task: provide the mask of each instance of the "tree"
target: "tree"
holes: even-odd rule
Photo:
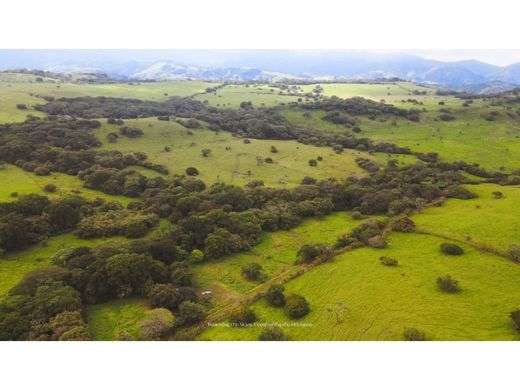
[[[271,153],[278,153],[278,151],[277,147],[273,145],[270,149]]]
[[[44,188],[43,188],[45,192],[52,193],[56,192],[57,188],[55,184],[51,183],[49,183],[45,185]]]
[[[274,284],[269,287],[269,288],[266,294],[266,301],[267,301],[269,305],[276,307],[281,307],[285,305],[286,301],[286,299],[284,293],[284,286],[279,284]]]
[[[247,279],[252,281],[256,280],[260,277],[261,273],[262,267],[260,264],[256,263],[249,263],[242,266],[241,272],[243,276]]]
[[[310,310],[309,304],[303,296],[297,294],[293,294],[286,297],[285,313],[291,318],[295,319],[300,318],[306,315]]]
[[[90,340],[90,336],[86,327],[87,326],[77,326],[70,329],[63,333],[59,339],[61,341],[86,341]]]
[[[83,320],[79,311],[63,311],[58,314],[50,320],[49,324],[51,329],[53,333],[53,339],[59,339],[66,332],[76,327],[82,327],[86,328],[86,324]]]
[[[152,264],[152,259],[148,255],[135,253],[124,253],[110,257],[106,262],[106,270],[109,284],[116,292],[119,297],[125,297],[140,289],[150,277],[150,272]]]
[[[143,319],[139,324],[140,328],[139,334],[141,339],[146,340],[159,340],[168,334],[173,328],[175,317],[170,311],[164,308],[159,308],[148,311]]]
[[[309,166],[314,167],[318,166],[317,165],[317,161],[314,159],[310,159],[308,162]]]
[[[203,261],[204,259],[204,254],[201,250],[197,249],[193,249],[191,253],[190,254],[190,260],[195,263],[199,263]]]
[[[438,287],[443,291],[450,293],[455,293],[460,291],[459,282],[451,277],[450,275],[447,275],[442,277],[438,277],[437,282]]]
[[[233,311],[230,316],[229,319],[231,326],[236,327],[241,327],[255,322],[257,319],[256,315],[253,310],[245,306],[243,306]]]
[[[185,171],[188,176],[195,176],[199,175],[199,171],[194,167],[190,167],[186,168],[186,171]]]
[[[193,325],[203,320],[207,316],[206,311],[204,307],[200,304],[188,301],[185,301],[179,305],[179,317],[178,321],[180,325],[184,326],[188,326]]]
[[[508,255],[512,260],[516,262],[520,262],[520,244],[518,244],[514,243],[516,244],[511,244],[508,249]]]
[[[406,328],[404,331],[403,335],[405,340],[408,341],[425,341],[426,339],[424,332],[414,328]]]
[[[335,304],[327,306],[327,309],[326,309],[329,313],[333,313],[335,315],[336,323],[337,324],[339,324],[343,322],[344,318],[344,314],[348,313],[350,309],[349,308],[346,304],[346,303],[342,301],[339,301],[335,303]]]
[[[270,327],[263,330],[258,339],[260,341],[284,341],[288,340],[287,336],[285,335],[279,327]]]
[[[175,310],[181,302],[181,297],[179,293],[177,288],[171,284],[155,284],[151,289],[148,295],[152,308],[166,308],[170,310]]]
[[[514,324],[515,328],[517,332],[520,332],[520,309],[519,309],[510,313],[510,317],[512,320]]]
[[[441,252],[447,255],[454,256],[458,256],[463,254],[464,250],[459,246],[455,244],[447,243],[441,243],[440,248]]]
[[[396,259],[384,256],[381,256],[380,259],[381,264],[387,266],[397,266],[398,264],[398,260],[396,260]]]
[[[209,157],[211,155],[212,151],[211,149],[205,148],[207,149],[202,149],[201,152],[202,156],[205,157]]]

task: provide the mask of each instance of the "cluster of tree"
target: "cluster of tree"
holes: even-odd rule
[[[375,119],[382,116],[395,116],[405,118],[414,121],[418,121],[420,111],[413,109],[411,110],[401,109],[389,104],[378,102],[360,97],[355,97],[346,99],[342,99],[334,96],[333,97],[317,100],[307,103],[300,103],[299,106],[306,109],[312,109],[323,110],[329,112],[336,112],[341,115],[366,116],[371,119]]]
[[[31,118],[21,123],[0,125],[0,161],[5,161],[38,175],[48,175],[54,171],[75,175],[80,171],[91,167],[96,164],[106,168],[123,169],[128,166],[135,165],[142,166],[163,173],[167,173],[167,168],[147,161],[145,153],[133,153],[124,155],[117,151],[102,151],[92,149],[98,147],[102,144],[91,132],[91,130],[100,127],[100,122],[96,120],[72,119],[51,116],[45,119]]]
[[[31,194],[18,197],[14,202],[0,203],[0,249],[5,251],[21,249],[55,235],[73,230],[79,222],[83,216],[93,212],[96,206],[94,203],[90,203],[79,197],[67,197],[51,200],[44,196]]]

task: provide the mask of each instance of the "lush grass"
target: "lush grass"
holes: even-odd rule
[[[251,140],[251,144],[244,144],[243,139],[234,137],[228,132],[217,133],[204,129],[195,129],[191,131],[174,122],[159,121],[153,118],[125,121],[126,125],[141,127],[145,136],[131,139],[120,136],[116,143],[109,143],[105,140],[107,134],[118,130],[118,126],[104,124],[102,128],[96,131],[98,138],[103,141],[103,148],[119,150],[123,152],[144,151],[151,161],[165,165],[174,174],[184,174],[187,167],[194,166],[199,170],[201,179],[207,183],[224,182],[229,184],[242,185],[254,180],[263,180],[266,186],[293,186],[300,183],[302,178],[307,175],[320,179],[332,177],[344,178],[353,174],[361,174],[365,172],[354,163],[357,157],[373,158],[367,153],[353,150],[346,150],[341,154],[336,154],[332,149],[300,144],[295,141],[263,140]],[[257,156],[262,158],[271,157],[275,163],[258,165]],[[316,167],[309,167],[308,161],[322,155],[323,159]],[[203,157],[200,150],[208,148],[212,151],[210,157]],[[275,145],[279,153],[270,153],[271,145]],[[164,150],[167,145],[172,149],[169,153]]]
[[[148,308],[144,299],[140,298],[127,298],[94,305],[90,305],[86,307],[86,317],[90,334],[93,340],[104,341],[116,340],[121,332],[128,333],[133,339],[137,339],[139,331],[138,323],[144,316]]]
[[[261,243],[254,247],[250,251],[231,255],[220,259],[209,261],[195,267],[197,283],[200,288],[213,291],[214,295],[212,302],[217,306],[231,302],[239,295],[246,292],[261,283],[291,269],[297,258],[297,252],[304,243],[334,243],[337,237],[350,231],[353,227],[358,225],[361,221],[354,221],[347,213],[339,212],[320,219],[311,219],[306,221],[292,230],[264,234]],[[248,281],[241,274],[241,268],[244,264],[255,262],[261,264],[263,268],[263,277],[258,281]]]
[[[202,92],[207,88],[219,84],[200,81],[176,81],[130,84],[126,83],[108,84],[80,84],[64,82],[46,78],[43,83],[34,83],[36,76],[15,74],[0,74],[0,123],[23,121],[28,114],[42,116],[43,114],[32,109],[32,105],[46,102],[35,95],[52,96],[56,98],[65,97],[96,96],[103,96],[121,98],[133,98],[163,101],[172,96],[188,96]],[[20,110],[15,107],[19,103],[28,104],[29,110]]]
[[[422,213],[414,215],[413,219],[421,230],[463,241],[479,246],[498,250],[504,252],[513,243],[520,243],[520,212],[518,208],[520,201],[520,186],[501,186],[492,184],[466,185],[469,190],[478,195],[478,198],[468,200],[448,199],[442,207],[427,208]],[[498,191],[503,192],[503,198],[495,199],[491,193]]]
[[[89,246],[94,246],[104,243],[120,241],[126,239],[123,237],[118,237],[95,239],[81,239],[72,233],[69,233],[50,238],[46,243],[40,243],[24,250],[9,253],[0,258],[0,299],[23,278],[25,274],[32,270],[49,266],[52,256],[59,250],[72,247]]]
[[[251,85],[247,87],[244,85],[229,85],[217,90],[216,92],[199,94],[195,98],[201,101],[206,101],[213,106],[238,108],[242,102],[252,101],[254,107],[272,106],[295,101],[299,98],[296,96],[291,96],[277,88],[270,87],[267,85]]]
[[[9,164],[0,165],[0,179],[2,183],[0,187],[0,202],[12,201],[17,198],[11,196],[11,193],[16,192],[20,195],[32,193],[48,196],[50,198],[59,198],[68,195],[78,195],[91,200],[97,198],[102,198],[108,201],[117,201],[126,206],[133,199],[123,196],[117,196],[105,194],[99,191],[89,189],[83,187],[83,182],[76,176],[67,175],[62,173],[53,173],[48,176],[39,176]],[[57,188],[57,192],[51,193],[45,192],[43,189],[48,184],[55,184]],[[141,172],[145,170],[140,169]]]
[[[463,160],[472,163],[478,163],[482,166],[489,169],[499,169],[503,167],[509,171],[520,167],[520,122],[509,117],[503,107],[479,107],[475,106],[468,109],[453,111],[456,120],[449,122],[436,120],[440,113],[436,110],[421,113],[421,122],[413,122],[403,119],[389,119],[385,121],[359,118],[362,131],[358,136],[364,136],[380,142],[389,142],[402,146],[408,146],[412,151],[423,152],[438,152],[442,160],[450,161]],[[318,111],[311,112],[309,117],[304,117],[301,110],[287,109],[283,111],[287,119],[296,124],[303,126],[322,129],[326,131],[345,132],[351,131],[342,126],[333,124],[321,119],[325,113]],[[497,111],[501,113],[495,122],[484,119],[490,111]]]
[[[304,92],[309,93],[318,85],[323,88],[322,96],[336,96],[341,98],[362,97],[377,101],[381,101],[405,108],[433,108],[438,107],[438,102],[443,101],[448,107],[458,107],[462,104],[461,100],[451,97],[439,96],[435,95],[435,89],[430,87],[416,85],[409,82],[398,82],[394,83],[378,84],[356,83],[338,83],[302,85],[301,88]],[[419,105],[406,101],[409,99],[415,99],[423,104]],[[417,95],[418,90],[421,94]]]
[[[520,279],[520,267],[504,258],[479,252],[468,246],[464,246],[466,253],[459,257],[451,257],[440,254],[439,246],[444,240],[426,235],[400,233],[389,236],[390,246],[386,249],[362,248],[339,256],[332,262],[319,266],[286,284],[286,292],[302,294],[309,301],[312,311],[301,320],[294,321],[298,326],[286,326],[282,329],[292,340],[402,340],[404,328],[411,327],[424,331],[429,339],[438,340],[518,340],[519,336],[513,328],[508,314],[520,304],[517,291]],[[200,334],[199,339],[224,340],[256,340],[261,331],[260,327],[243,328],[213,327]],[[261,323],[285,323],[290,322],[281,309],[269,308],[263,299],[252,305]],[[436,277],[449,274],[460,281],[461,292],[457,294],[442,293],[436,286]],[[340,301],[350,309],[342,314],[343,322],[337,323],[333,309]],[[380,263],[378,258],[383,255],[399,259],[398,267],[384,267]]]

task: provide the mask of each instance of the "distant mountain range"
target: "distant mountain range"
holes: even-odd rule
[[[422,83],[433,84],[451,89],[468,90],[475,92],[500,92],[520,85],[520,63],[502,67],[474,60],[447,62],[428,59],[416,55],[402,54],[385,54],[357,51],[329,51],[253,50],[0,50],[0,70],[19,68],[39,69],[62,73],[81,72],[103,72],[115,78],[127,80],[135,79],[150,80],[199,79],[225,81],[277,81],[286,79],[321,80],[343,80],[397,78]]]

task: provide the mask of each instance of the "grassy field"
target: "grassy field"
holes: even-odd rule
[[[353,174],[361,174],[365,172],[354,163],[357,157],[373,158],[367,153],[348,149],[338,155],[332,149],[300,144],[295,141],[263,140],[251,140],[251,144],[244,144],[243,139],[234,137],[228,132],[217,133],[204,129],[197,129],[190,131],[175,122],[165,122],[152,119],[126,120],[126,125],[139,127],[145,132],[144,136],[131,139],[120,136],[116,143],[110,143],[105,140],[107,134],[118,130],[118,126],[104,124],[102,128],[96,131],[98,138],[103,141],[103,148],[119,150],[123,152],[145,151],[151,161],[165,165],[173,174],[184,174],[186,168],[193,166],[199,170],[201,179],[208,183],[225,182],[229,184],[242,185],[254,180],[263,180],[266,186],[293,186],[299,183],[304,176],[309,175],[319,179],[332,177],[343,178]],[[323,159],[316,167],[309,167],[308,161],[322,155]],[[264,163],[258,166],[257,157],[265,158],[270,157],[274,160],[273,164]],[[202,149],[211,149],[211,156],[202,157]],[[279,153],[270,153],[271,146],[275,146]],[[163,150],[167,146],[171,148],[170,153]],[[385,155],[377,157],[381,161],[386,159]]]
[[[390,246],[385,249],[362,248],[336,257],[332,262],[319,266],[286,284],[286,293],[300,293],[310,302],[311,311],[305,318],[290,322],[281,309],[271,308],[262,299],[251,306],[262,323],[285,324],[283,330],[292,340],[402,340],[404,328],[417,328],[425,332],[430,340],[519,340],[520,336],[515,333],[509,318],[509,313],[520,305],[520,267],[504,258],[479,252],[468,246],[464,246],[466,253],[459,257],[449,257],[440,253],[439,246],[444,240],[426,235],[394,233],[389,238]],[[234,328],[215,326],[205,331],[198,338],[202,340],[256,340],[263,327]],[[436,287],[436,277],[449,274],[460,282],[461,292],[456,294],[443,293]],[[399,259],[398,267],[384,267],[380,263],[378,258],[383,255]],[[337,322],[334,310],[340,303],[349,309],[339,311],[341,322]]]
[[[468,200],[448,199],[442,207],[427,208],[422,213],[412,216],[417,226],[423,231],[467,242],[477,246],[505,252],[511,243],[520,243],[520,214],[517,209],[520,202],[520,186],[501,186],[492,184],[466,185],[469,190],[478,195],[477,198]],[[497,199],[491,194],[496,191],[502,192],[504,197]]]
[[[443,101],[447,107],[459,107],[463,104],[461,100],[451,97],[439,96],[435,95],[435,89],[427,86],[421,86],[408,82],[397,82],[395,83],[378,84],[358,83],[331,83],[303,85],[300,86],[304,93],[311,93],[319,84],[323,89],[320,95],[327,96],[336,96],[341,98],[362,97],[377,101],[384,101],[399,107],[408,108],[415,107],[420,109],[425,108],[429,109],[438,107],[438,102]],[[417,105],[406,100],[415,99],[423,105]]]
[[[212,87],[219,84],[200,81],[176,81],[145,83],[87,84],[81,84],[64,82],[57,80],[46,78],[40,83],[35,82],[36,76],[32,75],[0,73],[0,123],[23,121],[28,114],[42,116],[43,114],[32,109],[33,105],[46,102],[35,95],[58,97],[102,96],[121,98],[132,98],[163,101],[172,96],[188,96],[203,92],[208,87]],[[23,103],[28,106],[28,110],[20,110],[15,107],[19,103]]]
[[[217,306],[231,302],[241,294],[246,292],[261,283],[291,269],[297,257],[297,252],[304,243],[334,243],[337,237],[350,231],[353,227],[358,225],[361,221],[355,221],[346,213],[341,212],[332,214],[321,219],[311,219],[291,230],[263,234],[262,242],[247,252],[235,254],[217,260],[209,261],[195,267],[197,284],[200,288],[213,291],[214,295],[212,302]],[[246,280],[241,274],[241,266],[252,262],[259,263],[263,268],[263,276],[261,280],[254,282]]]
[[[216,92],[199,94],[195,98],[201,101],[205,101],[212,106],[238,108],[241,103],[251,101],[255,107],[272,106],[296,101],[299,97],[295,96],[291,96],[277,88],[271,87],[267,85],[251,85],[247,87],[244,85],[228,85],[222,88],[219,88]]]
[[[43,268],[49,265],[52,257],[57,251],[67,248],[85,246],[93,246],[105,243],[127,240],[123,237],[116,237],[96,239],[81,239],[72,233],[65,234],[50,238],[46,243],[40,243],[24,250],[9,253],[0,258],[0,299],[23,278],[25,274],[35,269]]]
[[[119,334],[124,333],[130,335],[133,339],[137,339],[139,330],[138,323],[144,316],[148,308],[144,299],[138,298],[126,298],[100,304],[86,306],[86,319],[88,323],[89,332],[93,340],[100,341],[105,341],[116,340]]]
[[[83,187],[83,183],[77,176],[73,176],[60,173],[53,173],[49,176],[39,176],[12,165],[8,164],[0,165],[0,178],[2,182],[2,186],[0,186],[0,202],[6,202],[15,200],[16,198],[11,196],[11,193],[16,192],[20,195],[32,193],[48,196],[50,198],[59,198],[63,196],[76,194],[90,200],[97,198],[102,198],[108,201],[117,201],[126,206],[133,199],[123,196],[118,196],[105,194],[99,191],[89,189]],[[57,191],[53,193],[47,193],[42,189],[48,184],[53,184],[57,186]]]
[[[384,122],[360,118],[360,125],[363,132],[357,136],[364,136],[380,142],[391,142],[401,146],[408,146],[412,151],[425,152],[438,152],[441,159],[448,161],[463,160],[472,163],[477,163],[489,169],[499,169],[503,167],[509,171],[520,167],[520,122],[511,118],[505,113],[503,108],[489,107],[476,107],[466,110],[454,111],[456,120],[449,122],[436,120],[440,112],[432,111],[421,113],[421,122],[413,122],[402,119],[396,119],[394,125],[392,119]],[[351,131],[342,126],[333,124],[322,120],[323,112],[313,110],[308,117],[304,117],[301,110],[287,109],[283,111],[287,119],[298,125],[330,131],[341,132]],[[499,111],[501,115],[494,121],[489,121],[484,118],[490,111]]]

